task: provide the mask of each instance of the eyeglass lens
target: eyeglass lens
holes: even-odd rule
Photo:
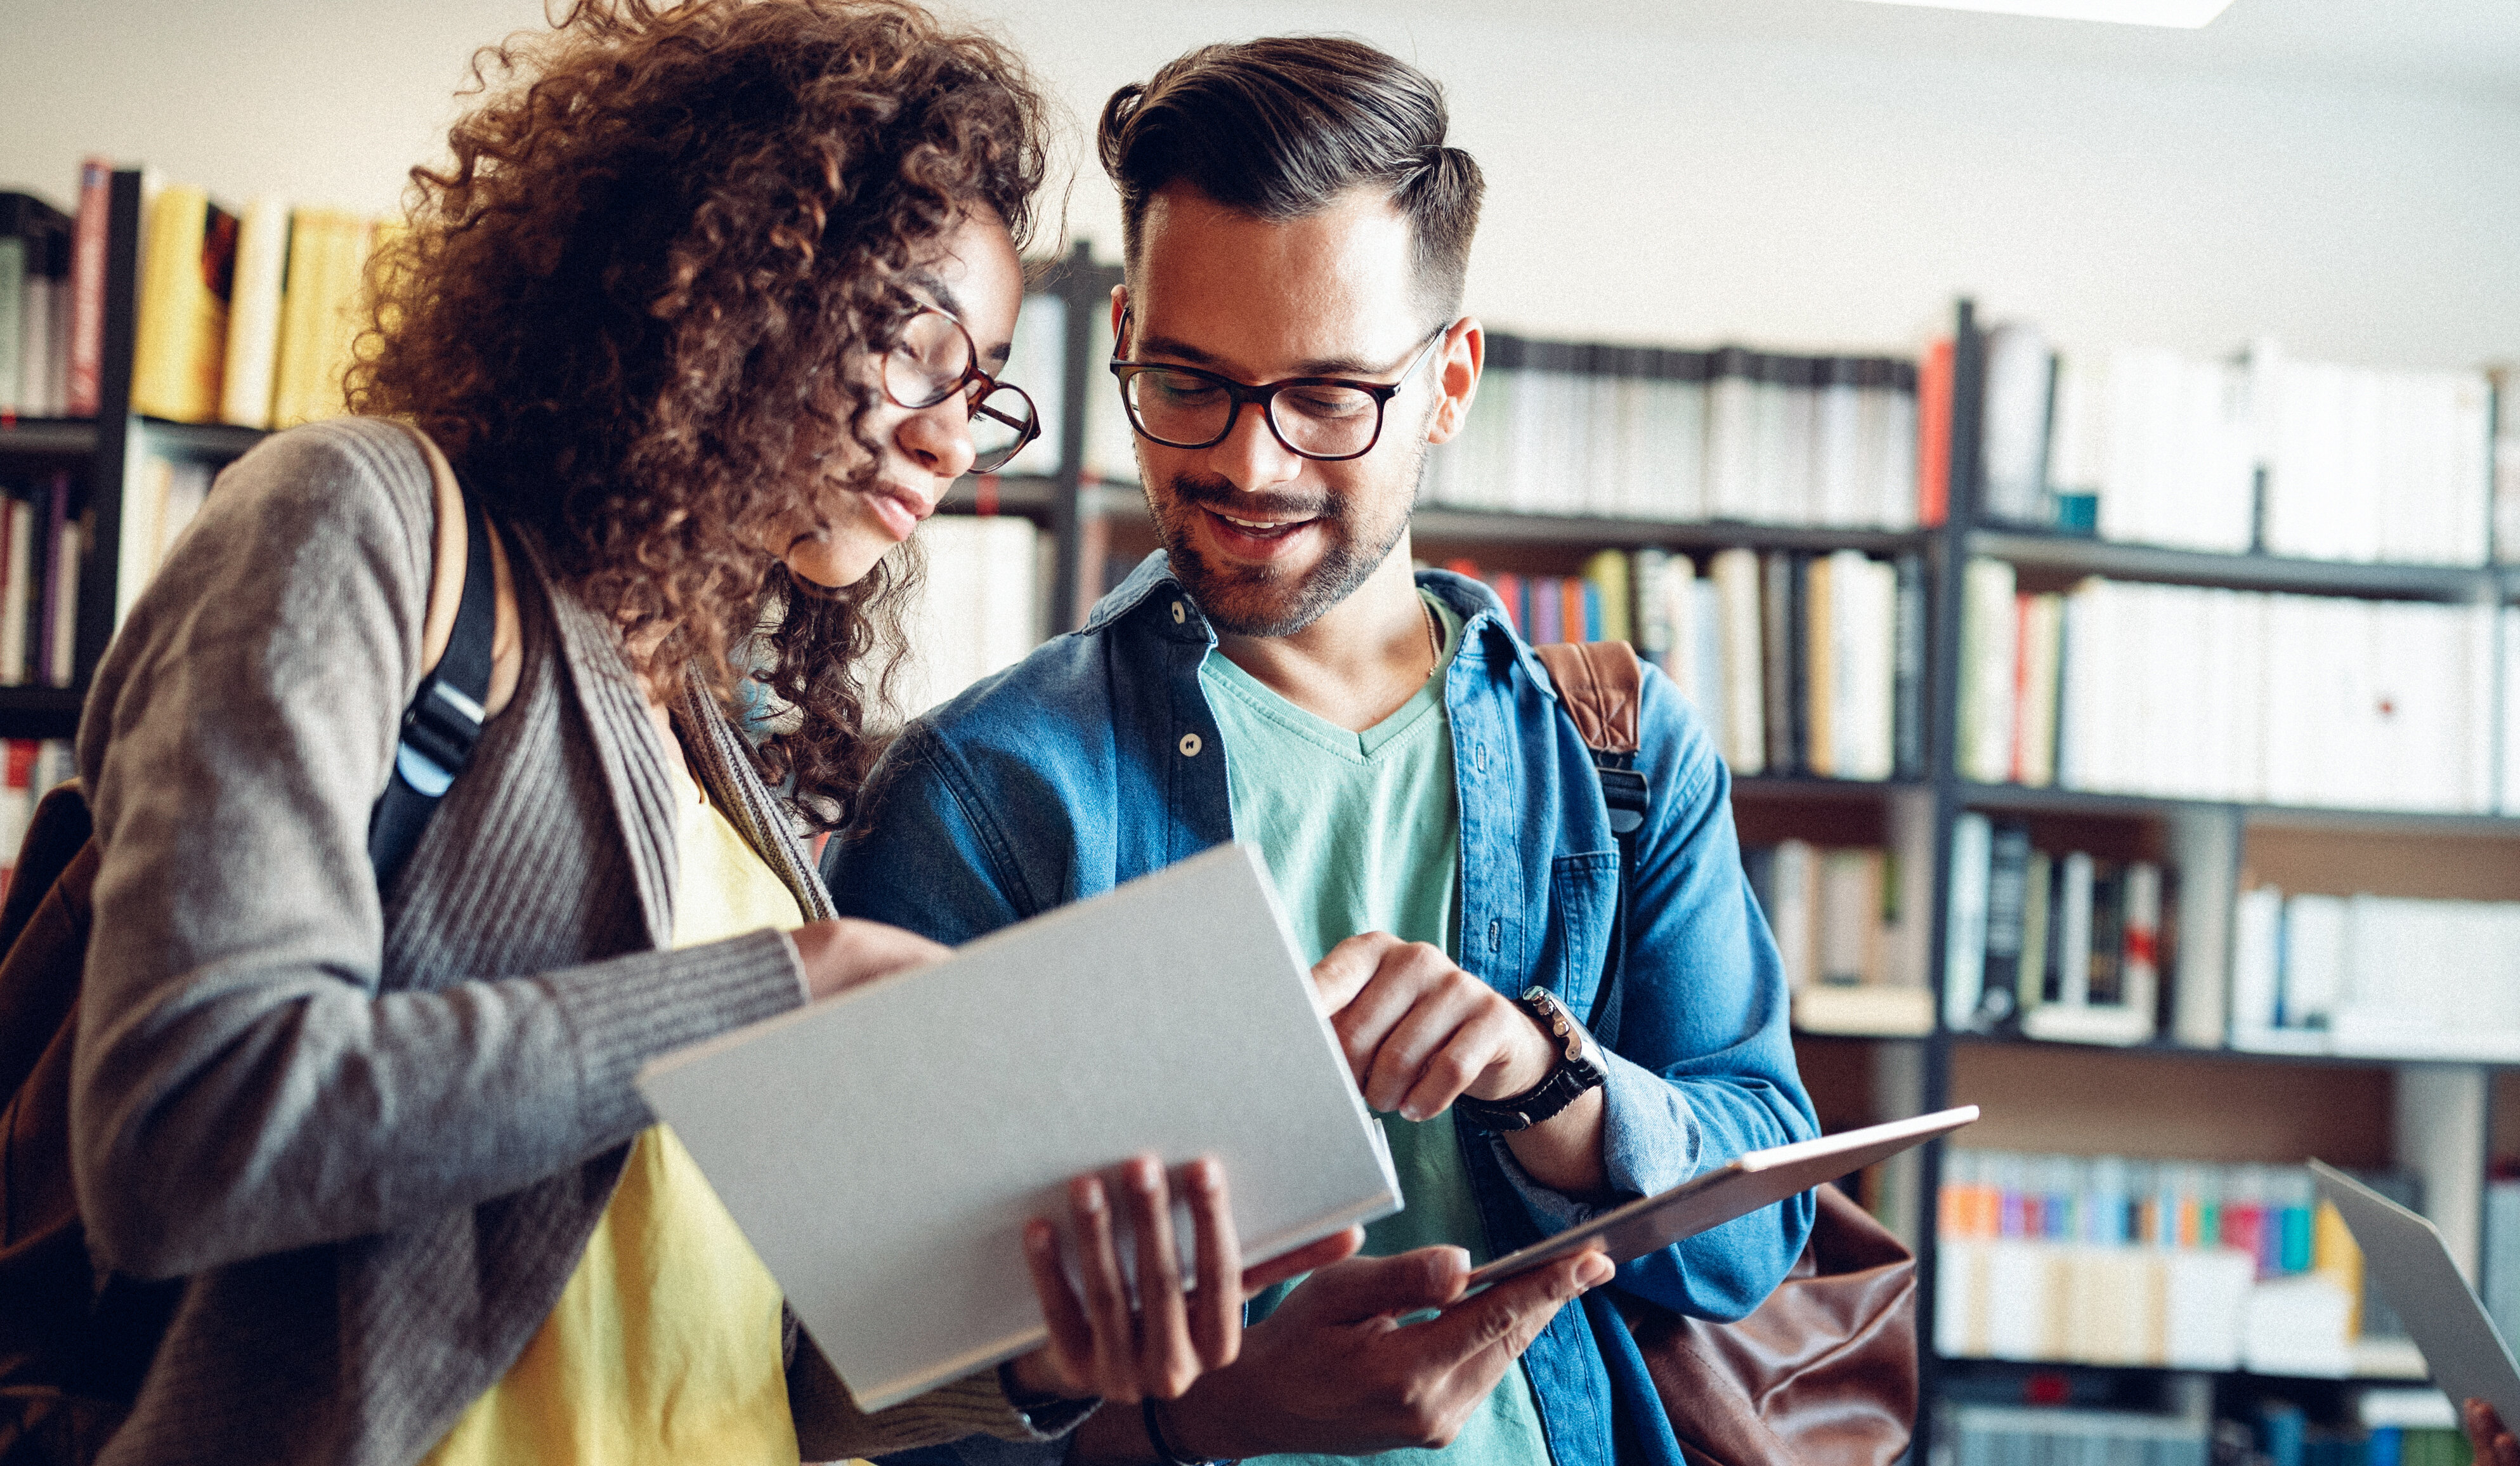
[[[1374,442],[1382,407],[1374,395],[1357,389],[1327,385],[1298,385],[1281,389],[1268,400],[1270,423],[1281,439],[1297,453],[1336,459],[1362,453]],[[1150,437],[1172,446],[1196,447],[1216,443],[1227,435],[1237,405],[1228,389],[1203,376],[1155,368],[1132,374],[1123,388],[1128,405],[1141,431]]]
[[[886,395],[901,406],[918,410],[935,406],[962,390],[982,390],[983,382],[974,371],[973,346],[964,327],[942,312],[927,310],[913,316],[882,361]],[[995,384],[971,404],[970,431],[975,456],[971,471],[984,474],[1001,468],[1036,434],[1035,409],[1027,394],[1011,384]]]

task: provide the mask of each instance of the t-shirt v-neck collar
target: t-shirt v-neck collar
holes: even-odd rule
[[[1449,606],[1421,590],[1418,593],[1441,625],[1443,640],[1434,674],[1401,707],[1364,731],[1349,730],[1291,702],[1211,647],[1201,669],[1222,690],[1235,696],[1254,712],[1290,733],[1329,753],[1366,762],[1416,729],[1443,707],[1445,681],[1460,640],[1461,622]]]

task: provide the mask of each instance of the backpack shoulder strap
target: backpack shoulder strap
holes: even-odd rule
[[[482,733],[493,671],[497,591],[489,525],[473,494],[460,493],[465,522],[463,579],[452,633],[442,655],[423,679],[403,713],[391,776],[372,814],[369,848],[378,886],[384,889],[412,853],[443,795],[470,760]]]
[[[1604,970],[1585,1023],[1599,1043],[1614,1047],[1619,1028],[1622,975],[1627,941],[1630,873],[1637,862],[1637,839],[1650,806],[1650,788],[1634,766],[1641,745],[1642,664],[1629,642],[1610,641],[1540,645],[1533,648],[1555,686],[1560,702],[1590,751],[1620,854],[1616,906]]]

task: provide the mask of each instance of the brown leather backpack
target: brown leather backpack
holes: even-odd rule
[[[1897,1238],[1831,1184],[1816,1188],[1817,1215],[1806,1249],[1783,1282],[1751,1315],[1728,1325],[1692,1318],[1621,1293],[1613,1303],[1643,1357],[1676,1437],[1688,1458],[1715,1466],[1891,1466],[1908,1450],[1919,1394],[1913,1256]],[[1626,642],[1559,643],[1535,648],[1594,759],[1621,849],[1621,888],[1609,957],[1588,1025],[1605,1046],[1616,1040],[1627,923],[1626,878],[1651,792],[1635,768],[1642,673],[1634,650]]]

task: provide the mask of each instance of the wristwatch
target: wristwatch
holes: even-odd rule
[[[1537,1085],[1520,1094],[1498,1100],[1480,1100],[1464,1094],[1454,1102],[1456,1115],[1489,1131],[1504,1132],[1528,1128],[1556,1115],[1587,1091],[1601,1086],[1606,1080],[1606,1061],[1597,1041],[1547,988],[1535,985],[1526,990],[1518,1002],[1562,1048],[1556,1067]]]

